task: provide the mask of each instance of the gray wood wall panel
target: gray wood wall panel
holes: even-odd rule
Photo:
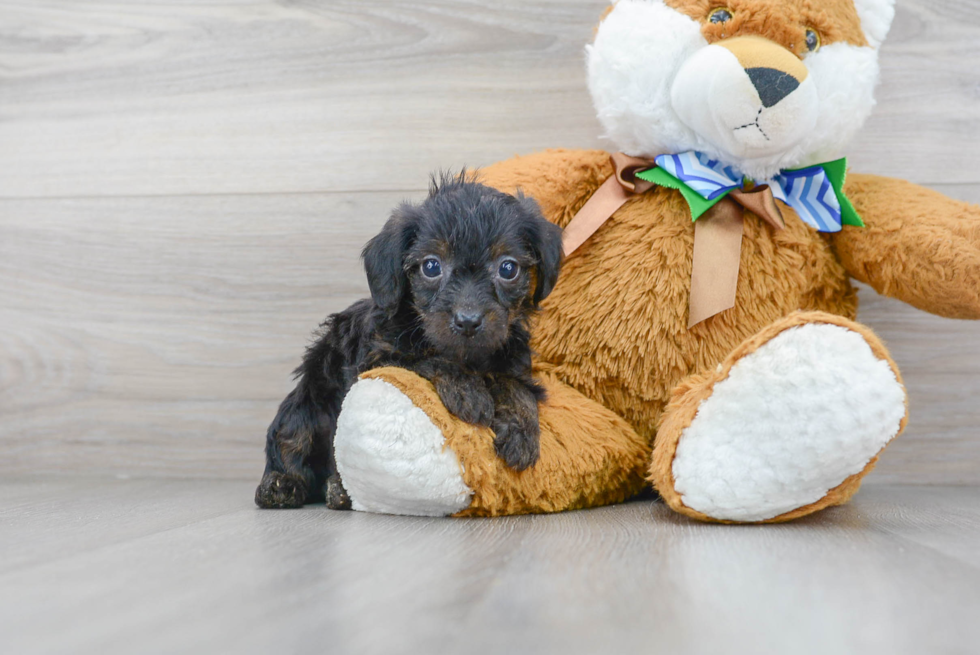
[[[278,3],[258,0],[231,0],[205,4],[172,0],[140,3],[0,2],[3,102],[0,111],[0,196],[14,197],[307,191],[418,188],[419,172],[442,166],[486,163],[516,153],[558,146],[602,146],[583,80],[583,47],[606,0],[535,0],[412,2],[365,0]],[[853,159],[857,168],[929,183],[979,183],[976,56],[980,30],[980,7],[966,0],[901,0],[893,34],[882,50],[883,78],[879,109],[854,148]]]
[[[605,1],[397,2],[107,2],[98,4],[0,1],[0,472],[87,472],[125,475],[251,477],[261,469],[261,439],[311,330],[321,318],[367,292],[356,254],[398,200],[420,197],[430,169],[480,164],[545,147],[603,147],[584,84],[582,48]],[[967,201],[980,202],[980,6],[964,0],[901,0],[893,34],[882,53],[883,77],[878,110],[852,151],[854,168],[915,180]],[[893,445],[871,480],[922,483],[980,483],[980,324],[934,318],[863,288],[861,317],[885,338],[907,377],[913,410],[909,433]]]
[[[0,3],[0,22],[7,36],[3,57],[5,109],[0,134],[6,155],[0,162],[0,197],[270,192],[419,188],[423,172],[442,166],[483,163],[548,146],[598,146],[598,127],[584,85],[582,52],[605,1],[412,2],[356,0],[344,2],[273,2],[246,0],[203,4],[191,2],[100,3],[97,8],[72,2]]]

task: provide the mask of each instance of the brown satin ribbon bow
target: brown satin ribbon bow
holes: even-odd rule
[[[713,316],[734,306],[739,268],[744,215],[747,211],[761,218],[778,230],[785,228],[783,217],[767,184],[747,189],[735,189],[695,221],[695,234],[689,307],[689,328]],[[564,230],[563,243],[564,254],[568,256],[578,248],[632,196],[645,193],[657,185],[636,177],[636,173],[656,167],[656,162],[616,153],[611,156],[616,172],[600,186]]]

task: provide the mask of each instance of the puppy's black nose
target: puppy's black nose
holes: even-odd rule
[[[457,312],[454,317],[454,325],[464,336],[473,336],[482,324],[483,316],[481,313]]]

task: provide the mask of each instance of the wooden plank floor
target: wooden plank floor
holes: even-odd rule
[[[653,500],[560,515],[481,520],[429,519],[335,512],[316,506],[294,511],[259,511],[251,505],[252,484],[239,482],[80,480],[0,482],[0,651],[7,653],[363,653],[753,653],[875,654],[977,653],[980,644],[980,488],[881,486],[865,489],[853,503],[789,525],[757,527],[710,526],[689,522]]]

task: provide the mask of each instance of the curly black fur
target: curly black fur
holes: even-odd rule
[[[561,261],[561,230],[543,218],[535,202],[520,195],[511,196],[465,179],[465,173],[433,181],[428,198],[419,205],[403,204],[395,210],[382,231],[368,243],[362,253],[372,297],[326,319],[296,372],[297,386],[285,399],[267,432],[267,466],[255,496],[257,506],[271,508],[297,507],[309,502],[324,502],[340,510],[351,505],[333,462],[332,443],[342,400],[361,372],[387,364],[409,369],[432,381],[447,409],[465,421],[494,428],[496,450],[509,466],[522,471],[538,460],[538,402],[544,399],[544,390],[532,379],[528,319],[557,282]]]

